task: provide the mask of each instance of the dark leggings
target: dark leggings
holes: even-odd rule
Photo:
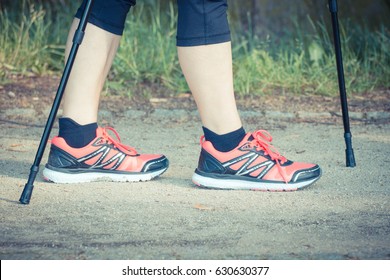
[[[194,46],[220,43],[230,41],[230,32],[227,17],[227,0],[177,0],[178,10],[177,41],[177,46]],[[126,17],[131,7],[136,4],[136,0],[95,0],[92,9],[89,19],[89,22],[113,34],[122,35],[124,28]],[[84,0],[76,14],[77,19],[81,16],[86,0]]]

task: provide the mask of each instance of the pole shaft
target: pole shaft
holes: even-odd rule
[[[350,128],[348,108],[347,95],[345,85],[343,62],[341,47],[338,18],[337,12],[332,12],[331,16],[332,16],[333,33],[335,49],[336,63],[337,64],[338,80],[340,95],[340,99],[342,108],[343,118],[344,129],[345,133],[350,132]]]
[[[344,72],[342,54],[339,29],[337,0],[329,0],[329,9],[331,14],[334,43],[336,60],[338,77],[338,81],[340,94],[340,98],[342,110],[343,123],[344,129],[344,136],[346,147],[346,167],[352,167],[356,166],[352,144],[352,135],[350,131],[350,125],[349,118],[347,97],[345,85]]]

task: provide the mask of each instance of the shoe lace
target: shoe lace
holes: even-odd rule
[[[104,140],[105,140],[107,144],[111,144],[122,152],[128,155],[136,155],[138,154],[135,148],[126,145],[122,143],[120,137],[118,133],[114,128],[110,127],[102,127],[102,136]],[[116,141],[113,137],[111,137],[108,132],[108,131],[109,131],[113,132],[117,139]]]
[[[256,149],[257,151],[262,150],[264,153],[264,155],[269,155],[271,159],[275,162],[279,172],[286,184],[288,183],[287,176],[285,172],[281,166],[281,164],[284,164],[287,160],[286,158],[279,153],[275,147],[270,144],[271,143],[273,138],[269,132],[265,130],[259,130],[252,133],[253,140],[251,140],[250,145]]]

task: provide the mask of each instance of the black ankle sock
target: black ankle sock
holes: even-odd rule
[[[246,133],[243,127],[239,128],[239,129],[229,133],[221,135],[217,134],[210,130],[205,127],[202,127],[204,132],[205,139],[213,144],[214,148],[218,150],[218,151],[225,152],[229,151],[237,147],[244,137],[245,137]]]
[[[69,118],[59,118],[59,136],[65,139],[66,143],[70,146],[74,148],[80,148],[85,146],[93,140],[96,136],[97,123],[93,123],[85,125],[81,125]]]

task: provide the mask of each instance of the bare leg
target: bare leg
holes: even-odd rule
[[[233,83],[231,42],[224,43],[189,47],[178,47],[178,54],[181,67],[193,95],[198,108],[203,125],[207,128],[218,134],[224,134],[239,129],[242,125],[237,109],[234,94]]]
[[[76,59],[71,72],[64,95],[63,104],[63,117],[67,117],[72,119],[82,125],[97,122],[97,115],[99,104],[100,95],[106,78],[118,48],[121,36],[116,35],[106,31],[91,24],[88,24],[86,30],[83,42],[79,48]],[[75,19],[72,24],[68,37],[66,48],[66,59],[67,59],[71,48],[74,31],[76,30],[79,20]]]

